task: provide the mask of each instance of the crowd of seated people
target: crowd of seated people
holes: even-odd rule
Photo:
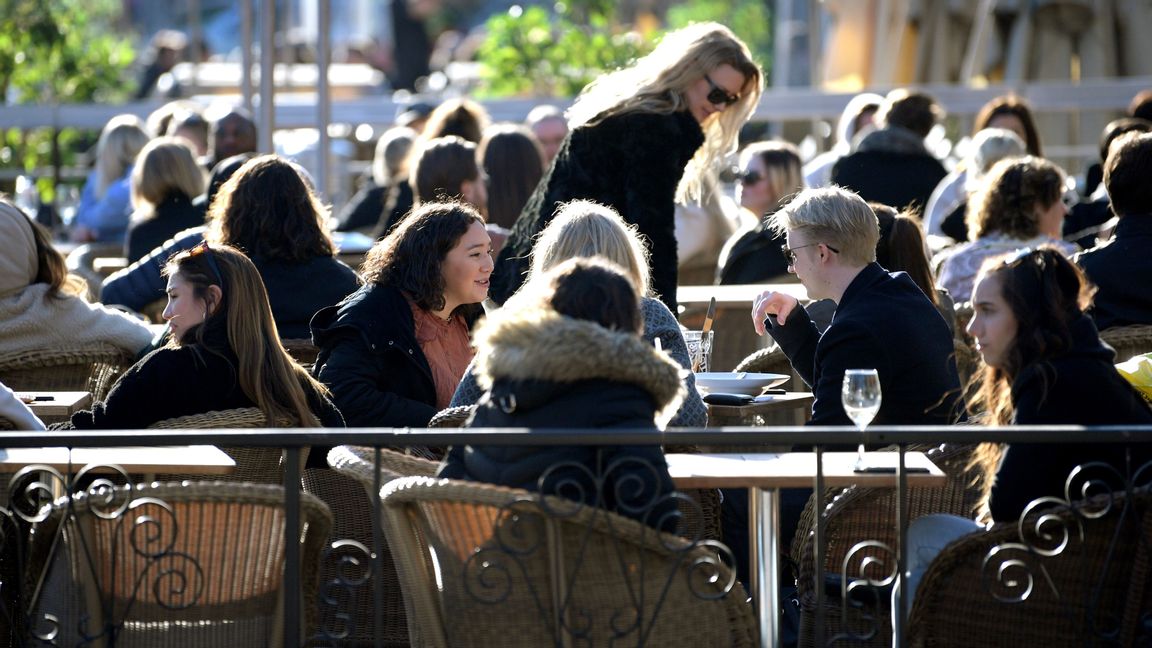
[[[497,124],[471,99],[449,101],[432,111],[425,128],[396,127],[380,137],[373,181],[332,224],[377,238],[360,268],[340,262],[329,230],[329,208],[302,167],[280,155],[255,156],[256,125],[242,109],[171,110],[154,140],[139,119],[118,116],[104,129],[71,233],[73,241],[122,244],[132,266],[105,281],[99,305],[74,296],[48,234],[7,201],[0,201],[0,352],[100,341],[141,356],[104,398],[69,421],[76,428],[137,428],[182,415],[243,407],[258,407],[268,420],[315,427],[422,427],[448,406],[473,405],[471,426],[649,428],[708,424],[674,308],[676,241],[668,239],[674,202],[709,187],[761,92],[761,73],[726,29],[704,26],[685,31],[688,47],[673,57],[650,59],[590,87],[567,115],[545,107],[523,125]],[[1151,211],[1152,124],[1131,116],[1105,130],[1100,187],[1092,200],[1117,218],[1108,240],[1070,236],[1068,174],[1043,155],[1032,109],[1017,96],[998,97],[980,111],[967,154],[951,174],[927,141],[943,115],[932,96],[900,90],[884,98],[862,94],[846,110],[842,144],[807,168],[797,147],[784,141],[753,142],[740,150],[737,198],[747,222],[719,255],[718,284],[757,284],[797,278],[813,301],[808,307],[778,290],[755,295],[753,328],[772,337],[814,394],[811,424],[847,425],[839,394],[846,368],[877,367],[884,395],[876,423],[944,425],[957,422],[1119,424],[1152,423],[1152,414],[1113,369],[1099,330],[1152,322],[1146,224]],[[1055,494],[1071,466],[1089,456],[1116,463],[1104,448],[1017,444],[1008,450],[991,503],[993,520],[1011,520],[1036,496]],[[541,477],[558,457],[588,463],[596,449],[457,446],[447,454],[440,475],[550,491]],[[985,364],[966,392],[955,363],[955,337],[967,333]],[[657,469],[647,486],[663,496],[672,489],[658,448],[626,449]],[[0,416],[31,429],[40,423],[0,388]],[[288,356],[282,340],[311,339],[319,353],[308,370]],[[162,301],[166,338],[115,304],[139,312]],[[783,524],[793,525],[808,493],[784,493]],[[1072,406],[1086,391],[1108,407],[1089,416]],[[952,302],[971,302],[972,322],[957,321]],[[502,227],[512,228],[510,246],[498,262]],[[506,301],[500,309],[488,298],[497,282]],[[725,514],[747,507],[732,493]]]

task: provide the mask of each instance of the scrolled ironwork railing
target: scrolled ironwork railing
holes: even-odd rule
[[[195,605],[197,598],[195,556],[180,557],[165,550],[176,530],[165,524],[163,503],[129,498],[115,484],[130,484],[134,476],[113,467],[58,470],[45,466],[28,466],[9,478],[8,504],[0,509],[0,622],[10,645],[60,645],[68,633],[117,645],[115,615],[69,609],[27,611],[38,593],[36,577],[29,578],[30,548],[27,530],[49,524],[55,509],[64,530],[77,513],[76,505],[46,506],[61,495],[86,506],[85,513],[136,530],[123,540],[139,555],[156,563],[152,571],[118,587],[130,603],[143,597],[167,600],[173,607]],[[272,447],[295,451],[314,443],[401,447],[477,443],[531,445],[696,444],[721,448],[725,445],[855,445],[862,437],[848,428],[745,428],[737,430],[673,430],[657,435],[617,430],[492,430],[263,430],[54,432],[53,445],[76,447],[203,444]],[[1075,598],[1049,576],[1051,562],[1067,555],[1093,535],[1101,521],[1123,519],[1106,543],[1116,547],[1131,539],[1131,527],[1140,513],[1122,493],[1130,493],[1152,482],[1152,465],[1120,470],[1116,466],[1085,464],[1070,473],[1064,498],[1051,498],[1034,504],[1020,520],[1015,537],[985,552],[983,594],[990,605],[1016,605],[1041,597]],[[341,563],[341,578],[320,585],[318,602],[285,599],[284,645],[349,645],[362,620],[338,613],[350,590],[373,595],[379,556],[372,545],[335,538],[326,559]],[[1035,427],[1011,428],[879,427],[868,430],[868,444],[957,442],[1104,443],[1128,445],[1152,443],[1152,427]],[[886,591],[892,579],[901,582],[904,546],[860,537],[853,556],[853,572],[840,574],[844,604],[875,597],[857,596],[859,588]],[[502,526],[498,550],[506,557],[532,547],[531,512],[510,509],[509,515],[521,517]],[[1117,620],[1107,609],[1097,609],[1085,616],[1086,633],[1106,641],[1117,636]],[[303,605],[326,605],[336,611],[332,625],[302,636]],[[42,434],[0,431],[0,447],[38,447],[45,442]],[[1152,602],[1128,600],[1136,609],[1137,637],[1152,637]],[[882,623],[875,632],[853,632],[849,638],[864,646],[886,638]],[[476,582],[496,592],[501,584],[490,562]],[[284,587],[299,589],[302,576],[292,561],[286,561]],[[583,612],[577,610],[565,618],[578,634],[586,624]],[[640,621],[624,612],[609,622],[623,629],[632,627]],[[692,565],[704,584],[716,576],[706,562]],[[1097,582],[1128,566],[1113,561],[1096,577]],[[1082,608],[1096,609],[1099,586],[1090,588]],[[818,629],[816,639],[821,644],[847,639]],[[693,544],[723,551],[706,538],[693,538]],[[898,613],[887,622],[899,630],[905,621]],[[299,473],[288,469],[285,480],[299,482]],[[299,529],[285,528],[286,537],[299,538]],[[760,645],[775,645],[776,637],[763,637]],[[118,615],[130,610],[131,603],[114,608]],[[823,607],[824,583],[817,587]],[[1144,543],[1144,529],[1135,531]]]

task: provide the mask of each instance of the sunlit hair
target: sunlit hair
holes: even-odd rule
[[[884,100],[883,96],[873,93],[861,93],[852,97],[843,110],[837,124],[834,150],[841,151],[845,153],[850,149],[853,139],[861,133],[860,120],[867,115],[874,115],[879,109]]]
[[[551,269],[539,284],[546,285],[547,302],[552,310],[564,316],[593,322],[607,329],[639,334],[642,330],[643,320],[636,288],[623,269],[602,257],[569,259]],[[529,290],[543,290],[535,285]]]
[[[641,295],[648,296],[650,292],[650,275],[648,252],[635,225],[627,224],[613,208],[587,200],[574,200],[561,205],[552,221],[539,233],[533,248],[528,281],[541,277],[554,267],[570,259],[579,258],[602,257],[624,269]]]
[[[377,141],[372,168],[373,179],[377,186],[387,186],[395,179],[402,177],[405,172],[405,166],[415,141],[419,135],[412,129],[407,127],[394,127],[387,130]]]
[[[987,174],[996,162],[1011,157],[1019,157],[1026,154],[1026,146],[1024,142],[1015,132],[1000,128],[986,128],[976,133],[972,141],[965,189],[970,193],[984,185]]]
[[[1013,344],[1006,354],[1001,367],[985,366],[974,381],[975,397],[968,400],[973,412],[985,412],[991,425],[1011,424],[1014,413],[1011,401],[1011,384],[1027,366],[1037,365],[1045,382],[1054,379],[1049,361],[1069,351],[1073,345],[1071,327],[1090,305],[1094,290],[1080,269],[1055,248],[1043,247],[985,260],[976,283],[989,279],[998,279],[1002,296],[1018,324]]]
[[[478,156],[488,177],[488,196],[487,213],[488,221],[507,228],[511,228],[544,174],[543,152],[537,139],[527,127],[510,124],[494,125],[487,130],[478,150]]]
[[[475,181],[479,179],[480,173],[475,144],[458,136],[447,136],[428,140],[416,146],[409,181],[413,189],[415,204],[437,200],[462,200],[462,186],[465,181]]]
[[[943,119],[944,115],[943,111],[933,97],[925,93],[902,88],[898,88],[889,92],[877,113],[876,118],[878,122],[887,126],[898,126],[913,132],[922,138],[927,137],[933,127]]]
[[[309,407],[308,395],[327,395],[327,390],[290,357],[282,345],[272,314],[265,288],[258,271],[251,261],[237,249],[223,245],[212,245],[209,250],[197,253],[193,250],[176,253],[165,266],[165,276],[178,275],[191,286],[195,297],[206,302],[209,314],[205,321],[189,329],[181,339],[173,339],[169,344],[175,347],[192,346],[196,351],[224,355],[221,349],[214,348],[206,340],[206,330],[224,330],[229,344],[237,359],[236,375],[242,391],[260,409],[271,424],[286,420],[303,427],[320,427],[320,422]],[[212,285],[219,287],[222,297],[216,304],[209,289]]]
[[[835,186],[822,188],[805,189],[786,205],[768,218],[768,224],[774,233],[782,235],[790,231],[804,233],[806,240],[812,243],[823,243],[837,249],[842,260],[847,264],[862,266],[876,260],[876,247],[879,234],[877,217],[865,201],[852,191]]]
[[[1143,133],[1152,132],[1152,121],[1136,118],[1126,117],[1111,121],[1105,127],[1102,132],[1099,144],[1100,158],[1101,162],[1106,162],[1113,143],[1117,141],[1120,137],[1129,133]]]
[[[52,238],[49,231],[29,217],[5,197],[0,197],[0,211],[6,212],[6,217],[17,219],[28,224],[34,239],[37,270],[31,284],[47,284],[49,288],[45,294],[45,298],[79,295],[87,291],[82,279],[68,274],[65,257],[52,245]],[[9,249],[8,254],[26,254],[27,251]],[[4,241],[5,245],[12,246],[16,242]]]
[[[204,108],[195,101],[187,99],[177,99],[165,103],[150,113],[145,120],[145,130],[150,134],[157,136],[170,134],[169,130],[173,122],[179,114],[193,112],[200,113]]]
[[[141,149],[148,143],[150,136],[144,128],[143,122],[134,115],[125,114],[115,116],[106,124],[99,137],[96,150],[96,177],[95,194],[97,198],[103,197],[109,186],[124,176],[128,169],[134,162]]]
[[[1028,154],[1039,157],[1043,155],[1039,133],[1033,112],[1026,100],[1014,95],[1004,95],[993,99],[986,103],[977,114],[974,121],[973,133],[986,129],[995,118],[1006,115],[1015,116],[1022,124],[1025,131],[1024,141]]]
[[[743,149],[740,156],[741,169],[746,168],[753,157],[759,157],[763,165],[770,189],[777,202],[768,209],[767,213],[773,213],[785,204],[804,188],[804,178],[802,170],[802,163],[798,149],[790,143],[782,141],[763,141],[750,144]]]
[[[740,100],[704,123],[705,142],[687,166],[677,192],[677,201],[686,202],[698,199],[702,191],[702,176],[736,148],[740,129],[758,104],[763,88],[763,78],[746,45],[726,27],[716,23],[707,22],[692,25],[666,34],[653,51],[630,66],[602,76],[585,87],[567,112],[570,128],[594,124],[608,117],[631,112],[670,114],[688,109],[685,92],[718,66],[728,64],[745,77],[745,85],[739,90]]]
[[[876,262],[889,271],[904,271],[934,305],[939,305],[939,297],[936,291],[934,277],[927,254],[927,249],[918,220],[887,205],[876,203],[868,203],[878,218],[879,238],[876,249]]]
[[[1152,214],[1152,143],[1152,133],[1125,135],[1116,140],[1105,165],[1104,176],[1104,183],[1110,197],[1113,211],[1117,215],[1140,214]]]
[[[154,215],[156,207],[170,197],[179,194],[191,199],[203,193],[205,186],[204,172],[195,159],[193,152],[182,138],[163,137],[152,140],[140,152],[131,177],[131,198],[135,210],[133,216],[134,220],[146,220]]]
[[[334,247],[325,225],[328,212],[291,162],[275,155],[265,155],[249,160],[221,186],[209,209],[210,223],[206,239],[213,243],[237,247],[253,258],[291,262],[302,262],[314,258],[334,255]]]
[[[453,98],[444,101],[432,111],[422,131],[422,138],[431,139],[448,136],[457,136],[476,144],[481,140],[484,130],[491,124],[491,119],[486,109],[478,103],[468,98]]]
[[[391,286],[407,293],[416,305],[425,310],[434,312],[445,308],[445,286],[442,267],[448,254],[460,241],[474,222],[483,225],[484,221],[474,207],[462,202],[429,202],[417,207],[369,251],[361,268],[364,281]],[[477,305],[463,305],[456,310],[466,309],[471,310]]]
[[[177,113],[172,117],[165,134],[172,137],[181,137],[186,139],[196,147],[196,151],[201,149],[206,153],[209,136],[209,124],[201,112],[189,110]]]
[[[1062,198],[1065,174],[1058,166],[1041,158],[1028,156],[1001,160],[991,168],[982,187],[970,197],[966,218],[970,241],[997,233],[1020,240],[1030,239],[1040,234],[1039,209],[1046,209]]]

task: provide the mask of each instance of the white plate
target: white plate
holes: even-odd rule
[[[723,393],[736,393],[757,396],[766,388],[774,387],[783,383],[789,379],[789,375],[769,373],[733,372],[702,372],[695,374],[696,384],[699,390],[704,393],[718,392]]]

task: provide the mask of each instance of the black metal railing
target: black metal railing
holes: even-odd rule
[[[0,448],[163,446],[194,444],[282,448],[284,452],[284,592],[302,592],[305,575],[301,573],[301,455],[305,447],[344,445],[396,448],[416,446],[445,447],[456,444],[523,445],[648,445],[705,446],[722,453],[725,446],[806,446],[820,458],[826,447],[893,446],[900,455],[893,498],[895,527],[889,542],[860,537],[850,549],[838,576],[840,614],[856,623],[831,634],[826,629],[829,601],[825,570],[826,520],[819,505],[813,529],[814,548],[812,645],[876,645],[890,641],[889,626],[901,645],[908,643],[905,592],[901,587],[894,609],[883,600],[893,585],[904,581],[909,492],[903,454],[910,447],[976,443],[1117,444],[1129,449],[1124,467],[1089,462],[1073,471],[1064,497],[1039,500],[1020,519],[1017,532],[984,553],[986,605],[1015,605],[1042,594],[1061,601],[1061,605],[1092,610],[1087,618],[1070,621],[1085,628],[1084,635],[1105,644],[1130,639],[1133,630],[1120,627],[1130,618],[1152,619],[1142,587],[1134,588],[1123,602],[1103,592],[1102,579],[1115,577],[1115,551],[1106,554],[1103,570],[1087,588],[1088,603],[1078,605],[1073,592],[1061,592],[1049,565],[1067,549],[1092,534],[1092,522],[1110,515],[1119,517],[1107,546],[1148,542],[1142,510],[1133,509],[1131,494],[1140,492],[1152,476],[1152,469],[1132,464],[1152,440],[1152,426],[1128,427],[1029,426],[997,428],[916,426],[871,428],[864,434],[850,428],[814,427],[679,429],[658,433],[633,431],[570,429],[490,429],[216,430],[52,432],[48,433],[0,432]],[[112,518],[145,508],[115,499],[116,485],[131,480],[121,469],[119,480],[94,475],[88,466],[58,472],[33,464],[12,479],[11,504],[3,508],[0,565],[0,645],[57,645],[60,626],[82,627],[83,642],[115,645],[124,628],[104,610],[105,626],[93,626],[91,618],[64,619],[49,611],[31,619],[21,596],[43,589],[26,578],[32,547],[27,541],[27,530],[49,519],[48,503],[53,495],[83,495],[89,509],[97,502],[112,503],[101,515]],[[302,630],[314,604],[340,605],[356,588],[373,590],[384,568],[381,501],[377,496],[372,501],[373,546],[337,537],[328,543],[328,559],[341,563],[342,578],[322,585],[318,602],[283,596],[283,646],[351,645],[348,629],[357,623],[344,617],[340,628]],[[484,547],[490,558],[467,562],[475,577],[503,563],[491,558],[494,552],[519,558],[514,545]],[[146,515],[131,520],[147,540],[162,524],[159,515]],[[527,513],[520,502],[504,513],[519,522],[537,521],[541,507]],[[825,495],[822,465],[818,460],[812,484],[818,499]],[[378,622],[385,612],[379,596],[374,596],[373,614]],[[701,538],[692,547],[714,547],[720,557],[727,550]],[[78,508],[65,502],[59,529]],[[377,455],[373,492],[384,486]],[[168,588],[179,573],[159,567]],[[759,645],[779,646],[776,636],[763,636]],[[46,473],[57,485],[32,477]],[[1123,603],[1123,615],[1110,608]],[[370,645],[386,645],[377,637]],[[599,503],[598,495],[584,500]],[[518,528],[510,523],[503,532]]]

